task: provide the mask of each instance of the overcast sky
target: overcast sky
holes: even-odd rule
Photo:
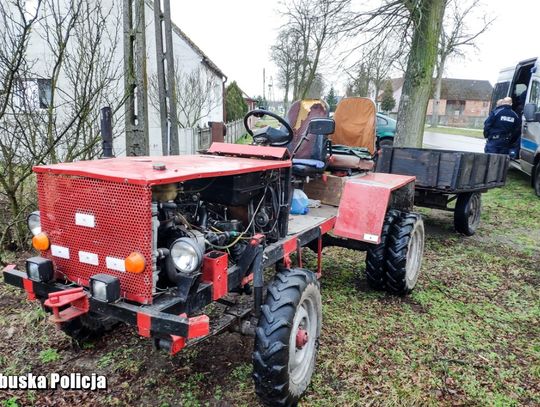
[[[244,0],[213,0],[179,1],[172,0],[173,21],[224,71],[230,81],[236,80],[242,89],[251,96],[262,94],[262,70],[266,68],[267,84],[275,74],[276,69],[269,57],[270,50],[282,21],[277,11],[279,4],[278,0],[268,0],[264,2]],[[539,28],[540,0],[484,0],[488,14],[496,19],[490,30],[478,40],[479,50],[471,52],[465,60],[451,61],[446,72],[447,77],[470,79],[485,79],[494,83],[501,68],[514,65],[520,60],[539,55],[540,47],[537,43]],[[330,72],[333,68],[328,68],[324,73],[327,81],[335,84],[337,88],[342,88],[343,77]]]

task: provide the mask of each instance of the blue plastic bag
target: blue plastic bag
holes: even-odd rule
[[[303,191],[299,189],[294,189],[293,196],[290,213],[292,214],[303,215],[307,214],[309,210],[308,206],[309,200],[307,196]]]

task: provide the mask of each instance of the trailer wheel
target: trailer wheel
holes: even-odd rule
[[[322,319],[322,308],[319,284],[314,273],[303,269],[292,269],[279,272],[269,286],[265,303],[261,308],[261,314],[256,331],[255,346],[253,357],[253,375],[256,392],[264,404],[270,406],[286,406],[295,405],[308,387],[314,370]]]
[[[87,314],[60,325],[60,329],[67,335],[79,342],[90,340],[97,339],[118,324],[118,321],[110,319],[103,319],[93,315]]]
[[[474,235],[480,223],[481,209],[481,194],[477,192],[473,192],[471,193],[466,193],[458,194],[454,215],[454,226],[456,231],[465,235],[470,236]]]
[[[391,227],[400,216],[400,212],[396,210],[389,210],[386,215],[381,234],[380,243],[376,245],[370,245],[366,254],[366,262],[365,273],[368,284],[373,288],[379,290],[383,289],[385,285],[385,271],[386,267],[385,264],[387,244],[387,238]]]
[[[405,213],[391,226],[388,238],[386,261],[386,289],[393,294],[405,295],[411,292],[415,286],[417,282],[421,266],[424,247],[424,225],[420,215],[413,213]]]

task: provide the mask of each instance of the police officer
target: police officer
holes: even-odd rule
[[[521,120],[517,113],[512,110],[512,100],[509,96],[497,102],[497,106],[490,114],[484,123],[484,136],[487,140],[485,148],[485,153],[509,154],[511,148],[520,136],[521,130]]]

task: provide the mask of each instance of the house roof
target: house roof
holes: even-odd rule
[[[223,78],[228,78],[223,72],[192,40],[172,21],[172,30],[184,40],[196,53],[200,55],[203,63],[210,69]],[[145,0],[147,6],[154,10],[154,3],[150,0]]]
[[[487,101],[491,100],[491,96],[493,88],[488,80],[478,80],[458,79],[444,78],[442,82],[441,93],[441,99],[452,100],[474,100]]]
[[[441,89],[441,99],[448,100],[474,100],[487,101],[491,100],[491,95],[493,89],[489,81],[485,80],[453,79],[455,78],[443,78]],[[404,82],[404,78],[393,78],[391,80],[394,91],[402,87]],[[382,97],[382,91],[378,98]],[[433,90],[435,87],[435,82],[433,85]]]

